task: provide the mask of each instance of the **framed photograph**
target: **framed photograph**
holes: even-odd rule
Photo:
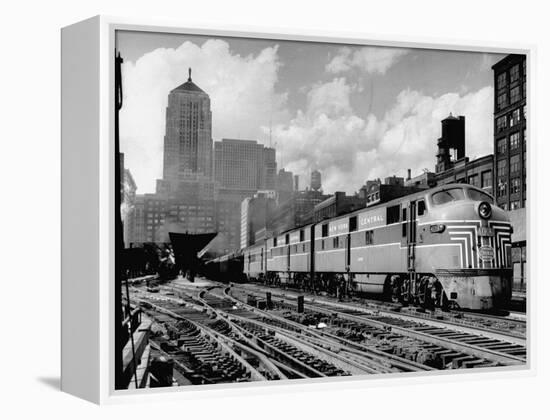
[[[530,341],[529,216],[529,100],[532,50],[519,46],[441,44],[349,34],[250,32],[226,28],[193,28],[102,17],[96,17],[62,29],[62,389],[97,403],[158,396],[169,391],[191,396],[203,391],[216,395],[255,390],[300,389],[319,383],[329,386],[403,381],[452,375],[515,373],[532,369]]]

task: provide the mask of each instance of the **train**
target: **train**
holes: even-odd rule
[[[243,283],[247,281],[247,278],[244,272],[244,254],[239,251],[224,255],[218,257],[207,261],[201,266],[201,271],[207,278],[224,283],[234,282],[239,283]]]
[[[511,236],[514,231],[506,212],[494,204],[494,198],[484,190],[468,184],[448,184],[417,192],[382,203],[373,203],[362,209],[290,230],[263,240],[242,250],[243,272],[246,280],[281,286],[291,286],[314,291],[324,291],[337,296],[360,293],[378,296],[382,299],[430,308],[461,309],[488,311],[507,307],[511,301],[512,288]]]

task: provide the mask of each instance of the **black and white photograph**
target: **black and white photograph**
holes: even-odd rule
[[[527,291],[529,286],[527,230],[528,157],[527,55],[486,51],[405,47],[389,43],[363,44],[128,30],[115,31],[114,74],[115,203],[114,367],[115,389],[210,386],[258,382],[343,381],[352,376],[401,377],[470,371],[520,370],[528,368]]]

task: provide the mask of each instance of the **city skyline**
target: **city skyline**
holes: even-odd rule
[[[326,192],[343,191],[354,193],[368,179],[393,175],[405,176],[406,168],[411,168],[414,174],[431,167],[435,155],[440,121],[451,113],[466,116],[466,155],[473,158],[492,153],[493,94],[491,65],[499,60],[503,55],[431,50],[349,46],[283,41],[134,33],[120,32],[117,37],[117,46],[125,60],[123,69],[125,105],[121,113],[121,146],[141,194],[154,191],[155,181],[162,173],[162,140],[165,134],[165,110],[169,91],[185,81],[189,67],[193,67],[193,80],[210,96],[212,104],[212,137],[214,142],[223,138],[252,139],[267,147],[272,146],[277,150],[277,165],[300,176],[303,184],[313,169],[323,172],[323,186]]]

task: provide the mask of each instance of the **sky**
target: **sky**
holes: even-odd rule
[[[337,191],[356,192],[367,180],[395,175],[405,177],[409,168],[415,176],[426,170],[434,171],[437,140],[441,133],[441,120],[449,115],[464,115],[466,119],[466,155],[472,159],[493,153],[493,77],[491,66],[502,58],[502,54],[347,45],[338,44],[120,31],[117,35],[117,48],[124,60],[122,71],[124,101],[120,116],[121,151],[125,154],[125,164],[135,179],[140,194],[154,192],[156,179],[162,178],[163,142],[165,130],[165,115],[168,93],[187,79],[191,66],[193,81],[210,95],[212,111],[212,135],[214,141],[229,138],[253,140],[276,148],[278,166],[299,175],[301,187],[306,187],[312,170],[320,170],[325,194]]]

